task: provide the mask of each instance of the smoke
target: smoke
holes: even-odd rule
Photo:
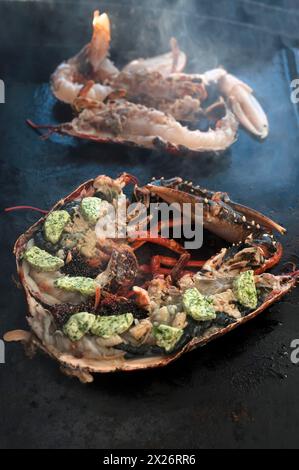
[[[156,19],[156,24],[153,28],[156,32],[156,38],[155,42],[161,52],[168,50],[170,38],[175,36],[182,50],[184,50],[188,58],[188,70],[198,72],[203,71],[205,67],[211,65],[213,68],[217,63],[217,59],[212,51],[212,47],[211,40],[203,36],[201,29],[202,20],[198,14],[198,2],[191,0],[187,2],[183,0],[175,0],[171,1],[158,1],[154,2],[155,11],[153,14]],[[207,56],[209,59],[207,62]]]
[[[222,65],[231,70],[236,63],[241,66],[251,60],[254,52],[256,62],[270,46],[264,41],[271,41],[271,36],[262,33],[266,30],[273,29],[273,35],[277,34],[277,27],[282,28],[281,13],[255,4],[250,10],[250,1],[206,0],[123,0],[52,0],[34,1],[19,0],[18,16],[23,18],[22,23],[16,21],[15,8],[6,8],[7,24],[10,24],[12,34],[8,35],[5,27],[0,34],[0,43],[7,44],[14,38],[14,43],[23,47],[25,37],[27,46],[51,46],[57,50],[57,60],[62,60],[75,53],[90,40],[92,13],[96,9],[109,14],[112,25],[112,42],[111,55],[116,64],[120,66],[137,57],[147,57],[168,51],[170,38],[175,36],[188,57],[188,70],[192,72],[201,72]],[[248,33],[250,33],[250,45],[248,41]],[[248,53],[244,54],[244,50],[248,49]]]
[[[120,61],[120,65],[137,57],[149,57],[169,50],[169,43],[172,36],[178,40],[181,49],[185,51],[188,57],[188,72],[201,72],[222,65],[230,70],[234,68],[235,64],[246,66],[255,53],[255,62],[265,55],[264,51],[268,49],[273,37],[263,34],[263,25],[258,25],[260,8],[253,16],[254,22],[250,21],[248,15],[248,4],[238,0],[232,4],[226,0],[161,0],[143,1],[127,0],[124,8],[122,2],[114,1],[96,3],[102,10],[106,10],[109,14],[112,22],[112,57],[116,57]],[[248,33],[251,37],[250,44],[248,42]]]
[[[122,49],[122,56],[118,58],[122,64],[137,57],[150,57],[167,51],[171,48],[169,44],[172,37],[177,39],[181,49],[185,51],[188,57],[188,69],[197,73],[219,65],[217,50],[219,46],[218,38],[209,34],[209,27],[210,13],[206,2],[199,2],[195,0],[154,0],[150,2],[143,1],[138,2],[132,0],[127,2],[125,8],[121,8],[118,2],[106,4],[112,22],[112,57],[118,56],[118,51]],[[102,9],[106,6],[103,2]]]

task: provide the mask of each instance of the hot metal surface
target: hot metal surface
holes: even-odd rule
[[[6,83],[6,103],[0,107],[1,260],[0,337],[8,330],[26,326],[25,315],[27,310],[23,292],[16,288],[14,258],[11,252],[15,239],[37,220],[36,214],[27,212],[4,214],[3,207],[27,204],[47,209],[82,182],[101,173],[115,176],[124,171],[132,172],[144,183],[154,176],[172,177],[177,175],[212,189],[228,191],[233,199],[266,213],[288,228],[288,234],[284,239],[285,253],[283,263],[299,263],[298,219],[299,215],[298,154],[298,111],[290,100],[290,80],[297,75],[297,56],[294,47],[298,45],[299,11],[281,9],[282,3],[275,2],[275,9],[257,2],[202,1],[195,11],[193,1],[182,12],[179,2],[148,3],[128,1],[124,12],[123,2],[76,2],[76,7],[70,8],[71,2],[0,2],[1,17],[4,25],[0,30],[0,77]],[[118,374],[97,377],[92,385],[84,386],[60,374],[58,365],[40,353],[32,362],[26,358],[20,345],[6,345],[6,365],[0,365],[0,417],[1,425],[0,448],[141,448],[206,448],[298,447],[299,415],[298,397],[299,367],[290,362],[290,342],[299,335],[298,288],[259,318],[205,348],[187,355],[166,369],[126,375]],[[228,153],[213,159],[202,157],[186,159],[140,150],[93,144],[56,136],[43,142],[25,124],[26,117],[42,124],[60,122],[71,117],[70,109],[56,103],[47,84],[49,76],[59,62],[76,52],[87,41],[91,11],[96,5],[111,12],[113,31],[112,57],[119,65],[138,56],[150,55],[167,50],[168,39],[175,33],[190,58],[189,70],[202,71],[221,64],[248,82],[255,90],[270,118],[271,133],[267,141],[261,145],[241,130],[238,141]]]

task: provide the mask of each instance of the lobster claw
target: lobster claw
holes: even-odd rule
[[[188,186],[188,191],[154,184],[150,184],[145,187],[153,194],[169,204],[177,203],[183,206],[183,204],[189,204],[193,207],[199,203],[203,205],[203,221],[205,228],[229,242],[234,243],[243,242],[250,236],[257,239],[262,238],[267,235],[267,229],[271,233],[276,231],[282,234],[286,232],[284,228],[266,216],[255,210],[232,201],[223,193],[218,193],[206,192],[206,197],[202,196],[203,192],[192,186]],[[193,219],[195,222],[195,212],[193,209],[192,214]]]
[[[133,73],[146,70],[149,73],[159,72],[163,77],[166,77],[173,73],[180,73],[184,70],[187,61],[187,57],[185,53],[181,51],[175,38],[172,38],[170,42],[171,52],[150,58],[146,59],[140,59],[134,60],[128,64],[124,67],[123,71],[129,73]]]
[[[179,190],[174,187],[171,187],[171,185],[167,186],[167,181],[162,180],[158,180],[158,181],[152,184],[148,184],[146,187],[153,195],[157,196],[167,203],[171,204],[175,202],[181,204],[187,203],[194,204],[199,201],[199,198],[194,196],[187,192]],[[172,179],[174,180],[170,180],[171,183],[176,181],[176,179]]]
[[[269,125],[267,117],[259,102],[257,100],[253,95],[253,90],[246,84],[232,75],[230,74],[224,74],[219,81],[219,91],[225,96],[228,103],[235,115],[244,128],[261,139],[265,139],[268,135],[269,131]]]

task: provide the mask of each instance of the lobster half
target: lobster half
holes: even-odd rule
[[[26,294],[29,312],[27,318],[31,331],[16,330],[5,334],[5,341],[22,341],[31,355],[38,347],[59,362],[62,371],[68,375],[77,377],[83,382],[92,382],[93,374],[119,371],[130,371],[165,366],[186,353],[227,333],[257,316],[288,293],[296,284],[298,272],[276,276],[265,272],[280,262],[283,250],[281,243],[275,239],[273,232],[286,232],[282,227],[259,212],[231,201],[226,193],[209,191],[177,178],[168,181],[156,180],[143,187],[139,187],[135,178],[127,173],[114,180],[106,176],[100,176],[83,184],[68,196],[60,201],[41,219],[17,240],[15,248],[18,273]],[[193,209],[197,203],[202,204],[204,229],[224,240],[227,246],[207,260],[198,260],[198,253],[186,250],[180,241],[162,237],[162,223],[157,224],[157,237],[150,237],[148,231],[150,217],[144,217],[138,237],[104,238],[98,232],[98,222],[109,213],[109,206],[128,207],[130,202],[123,190],[127,184],[135,184],[134,202],[148,207],[151,203],[190,204]],[[142,249],[146,243],[154,243],[158,251],[147,263],[142,260]],[[182,221],[174,216],[170,223],[172,229]],[[159,253],[160,246],[176,255],[166,257],[164,251]],[[196,223],[196,211],[191,211],[192,223]],[[130,212],[130,221],[134,220],[135,214]]]
[[[152,58],[134,60],[119,70],[109,58],[111,31],[109,16],[95,11],[93,22],[93,32],[91,40],[78,54],[58,66],[51,77],[51,89],[57,99],[72,106],[77,115],[71,122],[56,126],[38,126],[28,121],[33,128],[45,127],[51,132],[57,132],[101,143],[113,143],[165,151],[177,155],[223,152],[232,146],[237,139],[237,133],[239,124],[259,139],[265,139],[270,131],[267,116],[248,85],[222,68],[218,68],[199,74],[183,73],[187,60],[186,54],[180,50],[175,38],[171,38],[171,52]]]

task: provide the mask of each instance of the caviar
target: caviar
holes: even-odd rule
[[[85,258],[77,252],[72,252],[72,262],[68,263],[62,268],[61,272],[67,275],[74,277],[81,277],[94,278],[98,276],[99,272],[99,268],[95,268],[88,265]]]
[[[72,315],[82,312],[92,313],[96,315],[106,316],[121,315],[130,312],[132,313],[135,319],[141,320],[148,317],[148,313],[137,305],[134,301],[108,294],[105,293],[99,306],[95,309],[95,303],[94,299],[90,299],[78,305],[71,304],[67,303],[63,304],[59,304],[52,306],[45,306],[52,314],[58,329],[62,328]]]
[[[140,307],[132,300],[118,297],[111,294],[103,299],[99,307],[99,313],[104,316],[120,315],[129,312],[133,314],[134,318],[139,320],[144,319],[148,317],[148,312]]]
[[[94,303],[93,299],[88,301],[77,305],[67,303],[63,304],[57,304],[53,306],[48,306],[47,308],[51,313],[55,321],[57,328],[60,329],[64,326],[72,315],[79,313],[83,311],[86,311],[90,313],[94,313]]]

